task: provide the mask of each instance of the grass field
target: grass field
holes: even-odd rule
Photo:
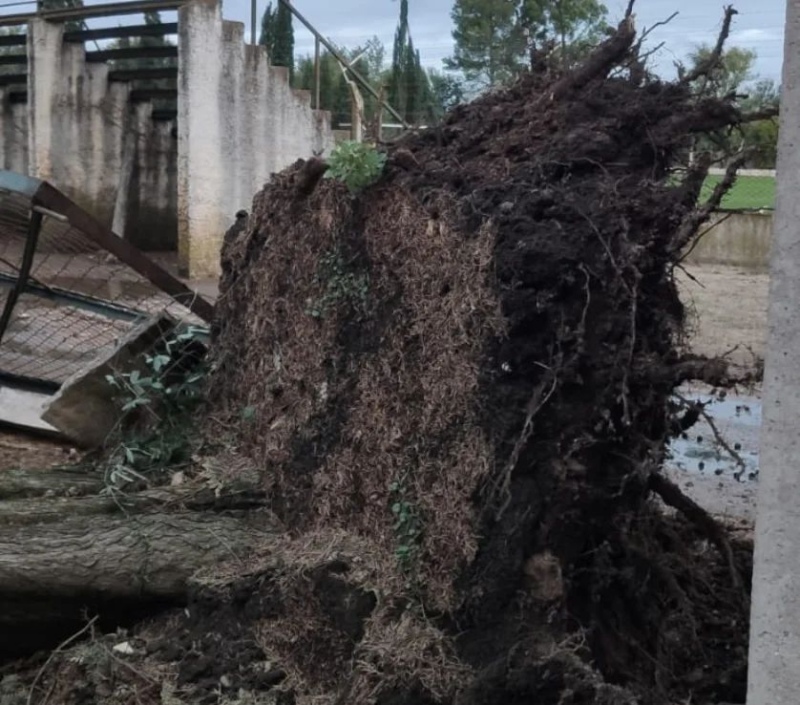
[[[722,209],[741,210],[747,210],[770,209],[774,208],[775,194],[775,178],[770,176],[739,176],[735,184],[722,201]],[[704,185],[700,200],[704,201],[723,177],[718,175],[709,175]]]

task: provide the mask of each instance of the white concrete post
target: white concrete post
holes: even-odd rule
[[[57,94],[61,64],[63,25],[59,23],[49,23],[41,19],[34,19],[28,23],[27,42],[28,66],[28,112],[29,168],[32,175],[38,178],[49,180],[53,178],[53,96]]]
[[[232,111],[234,106],[225,106],[220,95],[224,66],[222,9],[219,0],[197,0],[181,7],[179,14],[178,143],[178,238],[179,262],[183,273],[198,277],[216,272],[222,235],[229,226],[219,206],[220,196],[225,193],[225,179],[236,178],[224,169],[229,134],[225,134],[222,111],[226,109]]]
[[[772,244],[768,343],[764,381],[760,464],[749,654],[748,705],[798,705],[800,699],[800,0],[787,0],[783,76],[777,174],[777,195]]]

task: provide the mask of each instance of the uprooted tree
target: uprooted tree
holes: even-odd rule
[[[661,474],[668,439],[696,422],[699,411],[673,402],[674,388],[693,378],[717,385],[729,381],[724,363],[689,355],[684,340],[684,313],[673,277],[675,266],[735,176],[733,167],[707,204],[696,205],[706,168],[701,159],[677,181],[672,171],[698,135],[746,121],[730,98],[697,98],[688,77],[669,84],[644,73],[630,17],[581,65],[565,74],[542,67],[511,87],[455,109],[440,128],[407,136],[391,148],[379,182],[355,194],[335,179],[324,179],[326,163],[310,159],[282,172],[256,197],[247,228],[226,243],[212,357],[209,433],[224,427],[259,471],[258,488],[197,498],[183,488],[177,504],[218,524],[196,534],[218,549],[201,562],[202,545],[193,541],[184,567],[177,543],[169,561],[183,570],[171,581],[139,580],[138,589],[169,582],[172,598],[188,585],[191,607],[170,621],[169,637],[143,649],[133,674],[108,660],[117,681],[155,688],[152,673],[172,673],[187,702],[216,702],[214,693],[275,690],[277,702],[388,703],[659,703],[736,701],[744,693],[749,553]],[[131,509],[130,533],[162,549],[187,530],[171,522],[166,489]],[[58,551],[85,525],[82,561],[92,559],[90,537],[124,522],[104,505],[84,520],[76,516]],[[67,658],[39,676],[36,688],[54,688],[81,668]],[[12,521],[0,530],[0,541],[36,540],[39,529]],[[27,590],[0,565],[0,600]],[[101,569],[129,570],[124,548],[116,543]],[[79,675],[90,689],[101,685],[85,664]],[[15,568],[26,571],[24,545],[18,543]],[[263,500],[276,519],[254,510]],[[69,597],[80,596],[80,579],[75,579]],[[664,514],[656,498],[678,511]]]

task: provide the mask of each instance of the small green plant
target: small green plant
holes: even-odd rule
[[[397,541],[397,546],[395,550],[395,555],[402,569],[407,573],[412,568],[419,551],[422,532],[420,517],[414,504],[409,500],[407,487],[401,482],[393,482],[390,486],[390,490],[393,496],[391,511],[394,517],[393,527]]]
[[[380,177],[386,162],[386,154],[377,151],[374,147],[362,142],[350,141],[343,141],[333,149],[328,160],[327,178],[333,178],[344,183],[352,194],[358,193],[375,182]]]
[[[323,288],[323,293],[320,299],[309,301],[306,311],[311,316],[315,318],[324,318],[332,309],[342,305],[349,305],[358,313],[365,313],[368,305],[369,285],[369,276],[365,273],[352,271],[349,267],[340,248],[336,248],[322,255],[315,278],[317,284]]]
[[[149,484],[158,472],[187,461],[190,455],[192,415],[202,399],[207,369],[204,360],[196,360],[190,365],[181,356],[203,332],[192,326],[164,340],[156,352],[144,354],[139,368],[129,372],[106,375],[106,381],[117,391],[117,399],[122,415],[115,432],[116,440],[105,464],[106,493],[115,493],[137,483]]]

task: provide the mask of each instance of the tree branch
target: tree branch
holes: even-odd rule
[[[699,62],[697,66],[682,77],[681,83],[691,83],[703,76],[707,76],[719,66],[721,61],[725,43],[729,37],[732,19],[739,12],[730,5],[725,8],[725,14],[722,26],[716,45],[707,58],[703,61]]]
[[[607,40],[601,43],[583,63],[559,81],[554,87],[551,95],[551,99],[558,99],[571,90],[578,90],[585,86],[597,77],[606,75],[611,68],[621,62],[629,53],[636,35],[632,16],[624,19],[619,25],[616,32]]]
[[[745,156],[740,154],[727,168],[724,176],[714,189],[708,200],[700,207],[696,209],[685,218],[674,238],[672,245],[673,251],[682,250],[693,238],[702,224],[707,221],[713,212],[718,209],[723,198],[735,183],[738,169],[744,164]]]
[[[742,113],[739,122],[740,124],[744,124],[761,121],[762,120],[772,119],[779,116],[779,106],[772,106],[770,107],[746,113]]]

